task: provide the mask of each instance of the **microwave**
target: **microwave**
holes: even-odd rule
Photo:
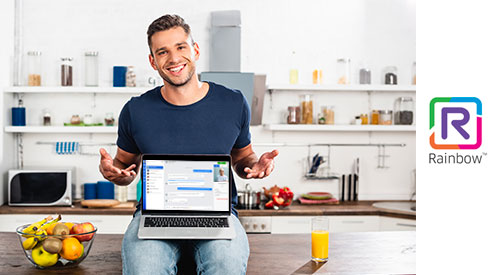
[[[11,206],[69,206],[72,204],[73,179],[75,178],[75,168],[51,168],[47,169],[12,169],[8,171],[8,204]]]

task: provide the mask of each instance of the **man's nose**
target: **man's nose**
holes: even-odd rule
[[[179,52],[177,51],[171,51],[170,53],[170,57],[169,61],[172,63],[179,63],[181,59],[181,56]]]

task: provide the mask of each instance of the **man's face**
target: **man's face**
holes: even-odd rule
[[[220,176],[224,176],[224,170],[219,170]]]
[[[199,59],[199,48],[196,43],[191,46],[191,40],[182,27],[176,27],[171,29],[155,33],[151,38],[151,48],[153,55],[149,54],[149,59],[152,66],[160,75],[163,79],[171,85],[176,87],[181,86],[189,82],[192,77],[195,73],[195,61]]]

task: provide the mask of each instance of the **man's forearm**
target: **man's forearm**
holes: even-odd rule
[[[258,158],[254,152],[249,155],[241,159],[235,163],[234,164],[234,169],[238,176],[242,178],[247,178],[247,173],[243,170],[247,167],[251,168],[254,164],[258,162]]]

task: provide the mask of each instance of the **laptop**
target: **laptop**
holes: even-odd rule
[[[159,155],[143,154],[141,166],[142,194],[142,214],[137,238],[144,239],[231,239],[235,237],[231,209],[232,199],[231,194],[233,181],[232,180],[231,159],[230,155]]]

